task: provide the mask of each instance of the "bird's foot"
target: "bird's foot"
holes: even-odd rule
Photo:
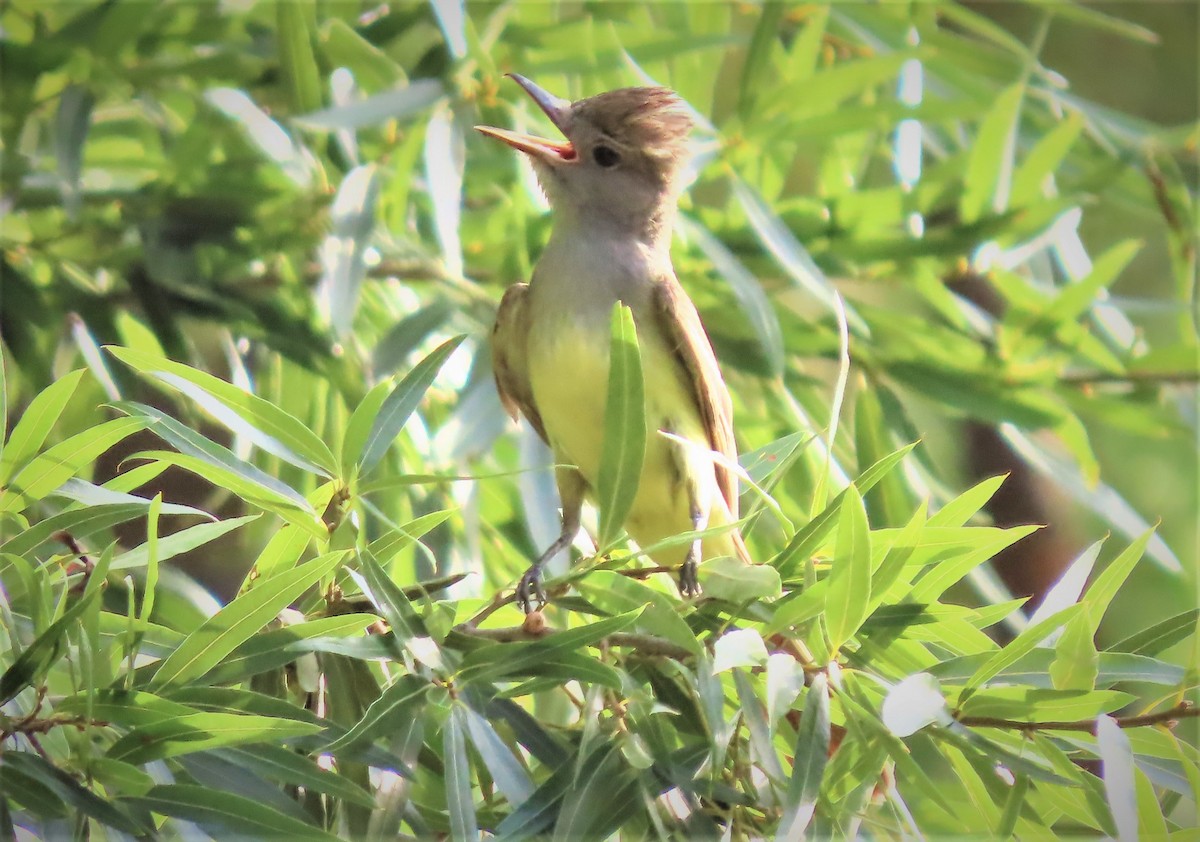
[[[681,595],[686,598],[699,596],[702,592],[698,579],[698,564],[695,558],[689,554],[680,568],[678,584]]]
[[[522,610],[527,615],[545,606],[547,600],[542,581],[542,571],[540,565],[536,564],[530,567],[523,575],[518,583],[515,594],[517,603]],[[535,598],[537,603],[536,609],[533,604]]]

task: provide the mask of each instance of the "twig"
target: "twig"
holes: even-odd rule
[[[1188,371],[1136,371],[1118,372],[1085,372],[1061,375],[1057,378],[1060,383],[1075,385],[1086,385],[1106,383],[1121,384],[1190,384],[1200,382],[1200,370]]]
[[[956,718],[960,724],[970,727],[988,727],[1032,731],[1055,730],[1095,733],[1096,720],[1054,721],[1024,721],[982,716],[960,716]],[[1131,728],[1166,723],[1180,719],[1200,716],[1200,710],[1186,700],[1171,708],[1154,713],[1125,717],[1115,717],[1116,724],[1122,728]]]
[[[614,633],[591,645],[598,647],[605,646],[633,648],[642,654],[662,656],[680,660],[690,658],[693,654],[690,650],[661,638],[649,635],[633,633]],[[521,626],[508,627],[493,629],[480,629],[473,627],[468,623],[457,625],[456,630],[464,634],[497,642],[513,642],[541,640],[558,633],[555,629],[546,628],[539,632],[532,632]]]

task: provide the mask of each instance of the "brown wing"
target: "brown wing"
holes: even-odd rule
[[[724,455],[731,463],[736,464],[737,454],[733,425],[732,403],[718,366],[712,347],[695,307],[673,275],[669,275],[654,286],[654,311],[658,325],[685,372],[705,428],[711,449]],[[724,465],[714,463],[718,485],[733,519],[738,519],[737,476]]]
[[[521,414],[528,420],[543,441],[548,441],[543,422],[535,405],[529,378],[527,358],[528,317],[527,305],[529,285],[522,283],[508,287],[499,306],[491,339],[494,375],[501,402],[508,414],[516,421]]]

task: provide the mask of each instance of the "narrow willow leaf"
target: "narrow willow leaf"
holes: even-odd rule
[[[142,419],[151,431],[185,455],[201,460],[215,467],[232,473],[253,485],[261,488],[272,496],[287,500],[303,510],[312,510],[305,498],[286,484],[236,455],[231,451],[185,426],[176,419],[157,409],[137,402],[120,402],[113,407],[135,419]]]
[[[304,469],[332,477],[337,475],[337,463],[325,442],[290,413],[258,396],[200,370],[147,353],[127,348],[107,346],[106,351],[140,373],[154,378],[193,400],[210,415],[236,434],[244,435],[258,447]]]
[[[434,228],[441,250],[445,271],[451,278],[461,278],[463,273],[462,245],[460,236],[465,145],[462,128],[449,104],[443,104],[434,110],[426,127],[424,154],[426,181],[434,212]],[[439,0],[434,7],[456,4],[462,0]]]
[[[361,476],[369,473],[386,454],[392,443],[422,399],[446,360],[466,336],[460,335],[445,342],[427,356],[402,379],[384,401],[372,424],[357,461]]]
[[[748,675],[743,669],[738,668],[733,671],[734,682],[743,719],[749,731],[752,750],[763,772],[774,781],[782,783],[785,777],[781,764],[773,746],[774,738],[774,729],[767,715],[766,709]]]
[[[1200,616],[1200,608],[1194,608],[1155,624],[1124,639],[1112,646],[1113,652],[1125,652],[1141,655],[1153,656],[1180,642],[1196,632]]]
[[[260,515],[249,515],[213,523],[205,523],[183,529],[157,541],[157,557],[159,561],[166,560],[211,542],[247,524],[259,519]],[[113,570],[141,568],[148,565],[151,557],[151,548],[148,542],[115,557],[113,563]]]
[[[1078,138],[1083,128],[1084,122],[1080,113],[1072,112],[1049,132],[1041,136],[1017,168],[1014,174],[1010,202],[1013,208],[1034,204],[1042,198],[1047,179],[1054,174]]]
[[[779,839],[801,839],[813,816],[829,754],[831,731],[827,678],[824,673],[818,673],[807,692],[804,710],[797,733],[792,774],[789,784],[783,816],[779,825]]]
[[[78,369],[59,378],[35,396],[22,413],[5,445],[3,457],[0,461],[0,481],[6,486],[15,469],[23,467],[24,463],[38,451],[57,422],[85,372],[84,368]]]
[[[835,527],[842,504],[850,487],[842,491],[827,505],[823,511],[798,531],[789,541],[787,545],[771,563],[785,578],[794,574],[796,568],[809,558],[823,543]],[[861,494],[866,494],[880,479],[897,466],[900,462],[917,444],[913,442],[878,461],[855,479],[852,486]]]
[[[275,745],[257,745],[251,748],[230,748],[215,750],[217,755],[223,757],[255,774],[295,786],[299,786],[368,807],[373,807],[375,802],[370,793],[344,776],[322,768],[312,759],[296,752],[292,748]]]
[[[348,747],[364,741],[371,741],[394,734],[404,722],[418,716],[432,686],[429,681],[415,675],[402,675],[384,690],[380,696],[368,707],[362,718],[345,733],[326,747],[327,752],[336,754]]]
[[[838,517],[835,551],[826,600],[825,622],[832,653],[836,652],[859,628],[870,610],[872,569],[870,535],[862,498],[854,487],[850,486],[842,500]]]
[[[10,774],[19,775],[37,782],[53,793],[63,804],[72,806],[82,814],[123,833],[141,836],[149,834],[151,829],[144,826],[119,806],[98,796],[66,772],[52,765],[41,756],[32,752],[7,751],[4,759],[5,773],[0,779],[0,783],[8,784]]]
[[[26,648],[0,677],[0,705],[6,704],[24,689],[39,682],[53,665],[64,653],[64,637],[74,624],[87,610],[90,604],[100,593],[100,589],[94,589],[68,609]]]
[[[623,755],[614,739],[601,744],[589,755],[582,757],[581,771],[573,786],[566,792],[551,838],[556,842],[570,842],[570,840],[606,838],[641,809],[636,797],[636,772],[622,762]]]
[[[256,583],[255,587],[235,599],[186,638],[182,645],[164,661],[155,674],[153,682],[156,687],[186,683],[202,675],[220,663],[223,658],[259,631],[284,608],[334,570],[342,561],[345,552],[334,552],[316,558],[300,566]]]
[[[304,4],[282,1],[276,3],[276,21],[279,57],[294,112],[301,113],[310,112],[320,107],[322,99],[320,77],[313,46],[316,33],[316,14],[314,8]]]
[[[1138,820],[1134,758],[1129,739],[1111,716],[1101,716],[1096,721],[1097,748],[1101,763],[1101,774],[1106,798],[1112,818],[1117,828],[1117,839],[1121,842],[1135,842],[1138,838]]]
[[[20,511],[51,493],[69,479],[75,476],[104,452],[133,433],[146,427],[144,420],[132,418],[118,418],[98,424],[55,445],[26,463],[11,476],[0,493],[0,513]]]
[[[1084,550],[1067,568],[1047,593],[1042,602],[1029,620],[1029,624],[1034,624],[1077,602],[1105,540],[1101,539]],[[1052,647],[1057,643],[1062,634],[1061,630],[1046,639],[1042,645]]]
[[[928,527],[950,526],[962,526],[990,500],[1006,479],[1006,475],[999,475],[982,481],[943,506],[929,518]]]
[[[443,745],[445,768],[445,791],[451,838],[455,840],[476,840],[479,836],[472,790],[472,778],[470,762],[466,751],[465,736],[464,709],[455,704],[443,726]]]
[[[232,793],[191,784],[170,784],[156,786],[143,796],[126,799],[129,804],[162,815],[195,823],[215,838],[229,838],[230,834],[256,838],[285,836],[298,839],[335,840],[339,838],[323,831],[314,825],[299,820],[249,798]]]
[[[1087,606],[1091,630],[1094,634],[1113,599],[1143,555],[1155,529],[1151,528],[1134,541],[1097,576],[1081,600]]]
[[[963,190],[960,202],[960,213],[965,223],[972,223],[989,214],[1003,212],[1007,207],[1010,194],[1020,107],[1025,93],[1025,85],[1020,83],[1006,88],[996,97],[995,102],[976,133],[966,167]]]
[[[771,86],[766,75],[771,64],[773,48],[779,39],[780,25],[785,9],[784,3],[773,0],[769,0],[762,5],[750,44],[746,51],[746,57],[741,76],[738,103],[739,112],[744,120],[752,117],[759,92]]]
[[[1090,690],[1094,688],[1099,671],[1099,658],[1093,638],[1094,633],[1086,606],[1085,610],[1075,616],[1066,624],[1064,632],[1055,645],[1056,657],[1050,668],[1050,674],[1054,688],[1062,690]]]
[[[1035,624],[1029,626],[999,652],[993,655],[979,667],[966,683],[968,688],[977,688],[997,675],[1005,669],[1039,646],[1050,633],[1064,625],[1083,610],[1083,606],[1077,603]]]
[[[642,364],[633,315],[628,306],[618,302],[613,309],[611,319],[611,336],[605,417],[605,429],[597,485],[597,501],[600,512],[599,548],[607,548],[617,539],[637,493],[646,446],[647,425]]]
[[[107,753],[110,758],[141,765],[148,762],[224,746],[280,741],[291,738],[315,734],[323,729],[319,724],[272,717],[220,712],[201,712],[172,717],[133,728],[111,745]]]
[[[513,808],[520,807],[533,793],[535,788],[524,768],[504,742],[490,722],[470,708],[464,707],[463,711],[468,735],[498,788]]]
[[[854,412],[856,454],[860,467],[864,469],[887,455],[892,449],[889,432],[876,389],[881,388],[862,379],[856,394]],[[870,494],[863,494],[870,523],[877,528],[881,527],[898,526],[906,522],[914,501],[903,480],[895,474],[889,474],[884,476]]]
[[[423,634],[420,620],[407,597],[379,564],[369,550],[365,550],[359,554],[359,563],[366,581],[373,604],[378,608],[391,627],[394,638],[401,646],[410,640]]]

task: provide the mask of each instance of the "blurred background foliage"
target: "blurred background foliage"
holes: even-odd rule
[[[11,0],[2,7],[1,312],[8,430],[51,382],[55,424],[7,451],[9,480],[42,445],[87,444],[72,471],[81,485],[0,509],[5,542],[65,513],[103,502],[91,486],[137,494],[144,502],[71,531],[91,549],[138,547],[147,537],[147,501],[161,492],[163,536],[196,529],[197,511],[221,520],[170,545],[157,622],[187,632],[197,624],[161,618],[167,604],[196,619],[237,595],[283,536],[324,519],[293,559],[390,540],[385,568],[398,583],[458,580],[426,622],[446,628],[505,589],[558,528],[547,454],[528,428],[507,423],[492,384],[486,339],[503,288],[528,277],[552,223],[525,161],[470,131],[474,123],[553,131],[502,74],[517,71],[565,98],[646,82],[674,87],[697,112],[695,182],[684,198],[674,263],[702,314],[734,396],[739,442],[752,475],[767,482],[782,518],[757,518],[749,539],[756,558],[774,559],[851,479],[906,444],[921,443],[864,497],[872,529],[903,527],[923,500],[934,513],[982,478],[1011,475],[973,525],[1048,524],[957,584],[948,599],[976,607],[1046,592],[1093,541],[1113,535],[1081,570],[1101,569],[1161,521],[1097,633],[1103,648],[1195,606],[1197,537],[1196,4],[708,3],[47,2]],[[285,410],[291,422],[257,406],[231,411],[210,382],[151,361],[160,356],[209,372]],[[1164,663],[1195,663],[1195,637],[1169,640]],[[47,532],[27,548],[36,566],[65,556]],[[448,759],[474,721],[446,727]],[[1003,641],[1024,627],[1017,614],[995,632]],[[387,395],[397,426],[373,417]],[[236,461],[204,451],[204,438],[219,442]]]

